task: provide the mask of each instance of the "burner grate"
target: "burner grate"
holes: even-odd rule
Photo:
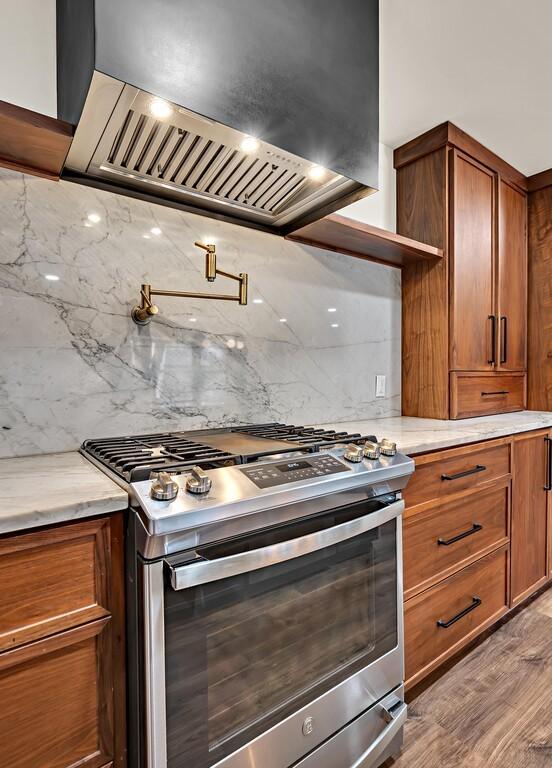
[[[83,443],[82,452],[123,480],[130,482],[148,479],[152,472],[163,470],[175,473],[186,471],[198,464],[206,469],[250,462],[271,455],[266,452],[245,452],[241,454],[233,453],[202,443],[202,435],[208,443],[208,436],[227,433],[237,433],[254,438],[262,438],[295,443],[298,452],[315,452],[323,448],[329,448],[340,443],[358,442],[377,439],[372,435],[354,434],[279,423],[268,423],[260,425],[249,425],[211,430],[200,430],[194,433],[173,432],[88,440]],[[197,439],[189,439],[193,433]]]

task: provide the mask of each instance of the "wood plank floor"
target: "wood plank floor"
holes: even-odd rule
[[[552,768],[552,589],[549,589],[470,653],[410,703],[403,750],[399,758],[385,763],[390,768]]]

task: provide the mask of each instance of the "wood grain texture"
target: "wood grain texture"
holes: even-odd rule
[[[394,150],[394,167],[397,169],[418,159],[422,156],[441,148],[447,144],[456,148],[482,163],[491,170],[501,174],[503,178],[523,190],[527,190],[527,179],[523,174],[454,124],[446,121]]]
[[[548,169],[528,177],[527,180],[527,186],[528,192],[535,192],[548,187],[552,186],[552,168]]]
[[[5,102],[0,100],[0,165],[54,180],[58,179],[73,137],[73,127],[67,123]]]
[[[450,266],[451,283],[450,294],[450,359],[451,369],[465,371],[492,370],[496,350],[492,347],[491,318],[494,314],[495,183],[493,173],[461,153],[454,151],[451,155],[451,205]]]
[[[424,512],[406,519],[403,528],[404,576],[405,601],[418,593],[505,544],[509,542],[510,498],[510,480],[502,480],[490,487],[453,501],[447,500]],[[439,542],[448,541],[468,531],[474,531],[470,535],[446,545]],[[480,530],[474,530],[478,525]]]
[[[109,619],[104,619],[0,655],[0,696],[3,703],[0,721],[0,764],[14,768],[66,768],[77,765],[89,768],[99,768],[111,760],[112,742],[109,699],[111,695],[110,682],[101,672],[98,677],[98,661],[101,657],[104,638],[109,632]]]
[[[545,439],[548,435],[546,431],[515,436],[513,446],[513,503],[511,536],[512,576],[511,605],[515,605],[545,582],[548,576],[548,493],[545,489],[547,478],[547,447]]]
[[[5,587],[0,592],[0,650],[11,648],[109,615],[108,578],[110,548],[109,519],[104,518],[6,538],[0,540],[0,582]]]
[[[89,768],[103,768],[106,764],[122,768],[126,765],[125,701],[124,573],[123,514],[58,526],[0,539],[0,579],[5,588],[0,599],[0,641],[4,650],[0,655],[0,697],[7,702],[0,720],[0,764],[26,768],[69,768],[77,765]]]
[[[499,319],[498,336],[498,370],[523,371],[527,370],[527,288],[528,274],[527,251],[527,196],[499,178],[498,183],[498,234],[497,251],[498,267],[497,315]]]
[[[410,517],[438,502],[455,499],[457,495],[466,490],[474,490],[490,481],[510,478],[511,466],[511,439],[507,438],[421,455],[415,458],[416,470],[403,494],[406,506],[405,518]],[[466,472],[472,473],[449,480],[444,480],[443,475],[454,476]],[[472,472],[479,467],[485,467],[482,471]]]
[[[507,546],[488,555],[406,602],[404,607],[405,623],[405,645],[406,685],[411,687],[486,628],[496,622],[508,609],[508,585],[509,553]],[[476,596],[482,603],[448,628],[439,627],[437,621],[448,621],[470,605]]]
[[[289,240],[373,261],[395,267],[402,267],[415,262],[433,262],[443,257],[442,249],[422,243],[407,237],[358,221],[337,214],[333,214],[305,226],[285,237]]]
[[[552,591],[548,590],[520,613],[512,618],[410,702],[404,747],[399,757],[386,763],[386,768],[512,768],[549,768],[552,737],[550,726],[550,689],[552,685]]]
[[[447,419],[449,410],[448,355],[448,263],[446,254],[442,260],[431,264],[416,264],[404,268],[402,276],[402,415]],[[442,148],[397,171],[397,230],[402,234],[445,250],[448,238],[447,210],[448,182],[447,150]]]
[[[526,376],[522,373],[504,373],[492,372],[487,374],[479,373],[465,373],[451,372],[451,419],[460,419],[502,413],[507,413],[523,410],[526,405]]]
[[[548,187],[529,195],[528,216],[529,252],[528,380],[528,405],[529,409],[552,410],[552,187]]]

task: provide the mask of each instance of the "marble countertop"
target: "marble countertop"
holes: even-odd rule
[[[124,509],[128,506],[128,494],[77,452],[56,453],[0,460],[0,534],[89,517]]]
[[[396,442],[400,451],[410,455],[446,448],[543,428],[552,427],[552,412],[523,411],[514,413],[490,416],[454,421],[426,419],[411,417],[393,417],[350,421],[339,423],[316,424],[317,427],[369,434],[375,434],[379,439],[386,437]]]

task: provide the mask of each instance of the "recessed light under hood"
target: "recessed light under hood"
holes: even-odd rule
[[[58,0],[58,97],[60,117],[77,124],[63,174],[66,178],[275,232],[287,233],[373,191],[377,174],[377,102],[374,115],[374,88],[377,97],[377,42],[374,86],[374,51],[360,56],[355,52],[351,20],[336,29],[331,4],[299,0],[290,7],[285,0],[215,0],[199,5],[193,0],[158,0],[154,16],[147,0],[78,0]],[[377,0],[348,0],[357,21],[377,26]],[[300,20],[309,27],[301,32],[305,48],[298,57],[274,33],[291,43]],[[194,25],[211,30],[208,51],[195,37]],[[349,102],[336,92],[335,103],[328,102],[328,89],[338,86],[353,97]],[[347,50],[350,59],[339,62],[337,79],[330,54]],[[324,38],[331,51],[306,54],[313,42],[322,43]],[[259,55],[259,45],[265,50],[257,73],[243,70],[255,66],[252,49]],[[215,38],[222,14],[226,35],[220,45]],[[367,93],[364,101],[354,92],[360,77]],[[304,80],[315,70],[322,78],[319,83]],[[234,56],[225,66],[228,39]],[[272,61],[276,70],[266,79]],[[185,51],[184,66],[177,52]],[[261,92],[256,81],[264,76]]]

